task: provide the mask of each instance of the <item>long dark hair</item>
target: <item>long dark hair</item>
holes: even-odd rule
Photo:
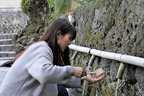
[[[42,37],[41,37],[39,41],[43,41],[47,42],[48,45],[51,49],[52,50],[54,59],[53,60],[54,65],[59,65],[61,66],[66,65],[70,65],[69,54],[69,49],[68,47],[63,51],[65,52],[61,52],[57,41],[58,41],[57,38],[57,34],[58,30],[60,30],[62,35],[64,35],[68,33],[74,34],[73,35],[72,39],[73,41],[76,37],[76,31],[74,27],[65,19],[60,18],[56,20],[48,27],[48,28]],[[14,61],[20,56],[23,54],[25,50],[23,51],[17,55]]]

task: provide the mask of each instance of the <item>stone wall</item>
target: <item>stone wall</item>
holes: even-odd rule
[[[144,58],[144,30],[144,1],[142,0],[97,0],[94,2],[92,2],[75,10],[74,15],[76,22],[77,37],[74,44],[83,46],[116,53],[125,54],[136,56]],[[34,41],[38,40],[40,35],[44,32],[43,26],[29,26],[21,32],[18,31],[25,27],[27,19],[22,13],[13,15],[10,14],[16,11],[11,11],[8,13],[3,11],[0,14],[0,23],[1,21],[0,28],[0,32],[5,33],[14,33],[19,32],[19,38],[17,41],[18,42],[17,47],[19,53],[21,51]],[[113,93],[115,88],[116,82],[116,77],[120,62],[106,59],[98,57],[97,56],[94,63],[92,66],[91,71],[93,71],[99,67],[102,67],[105,71],[105,78],[102,82],[95,84],[97,85],[86,84],[85,93],[86,96],[94,96],[96,89],[100,90],[102,96],[115,96],[107,94]],[[128,64],[125,64],[126,66],[123,77],[122,77],[120,85],[121,85],[119,89],[121,93],[123,93],[126,95],[118,95],[121,96],[142,96],[144,93],[144,68]],[[79,53],[78,57],[75,62],[79,66],[86,66],[91,55],[88,55]],[[8,19],[12,17],[11,21]],[[21,21],[21,23],[15,23]]]
[[[21,12],[21,9],[0,9],[0,33],[4,34],[5,33],[17,33],[22,30],[22,29],[26,27],[28,18],[25,14]]]
[[[112,0],[114,1],[108,0],[97,0],[94,2],[92,2],[84,6],[83,6],[75,11],[74,14],[76,20],[77,38],[75,42],[76,45],[79,45],[94,48],[105,51],[113,52],[122,54],[126,54],[140,57],[144,58],[144,47],[143,49],[144,43],[144,5],[144,1],[142,0]],[[122,80],[124,85],[122,86],[121,91],[125,93],[126,95],[127,96],[142,96],[143,93],[144,95],[144,68],[135,66],[133,65],[126,64],[126,66]],[[120,62],[105,59],[101,58],[96,58],[95,62],[92,69],[93,70],[99,67],[103,67],[106,72],[105,75],[106,79],[112,77],[112,81],[116,81],[116,76],[120,63]],[[89,56],[84,56],[83,58],[83,62],[87,62],[84,64],[87,64]],[[80,59],[74,61],[78,64],[80,64]],[[92,94],[90,90],[87,94]],[[95,95],[90,95],[93,96]]]

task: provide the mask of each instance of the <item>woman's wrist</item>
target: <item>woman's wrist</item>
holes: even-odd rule
[[[76,70],[74,66],[73,69],[74,73],[73,74],[75,75]]]

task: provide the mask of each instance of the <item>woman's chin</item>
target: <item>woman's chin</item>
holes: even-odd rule
[[[64,49],[61,49],[61,52],[64,52]]]

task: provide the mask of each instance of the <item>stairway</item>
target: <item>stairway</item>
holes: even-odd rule
[[[0,86],[7,72],[10,68],[11,64],[12,64],[14,59],[16,55],[15,48],[15,44],[16,46],[15,42],[17,38],[17,34],[15,33],[13,33],[9,34],[0,34]]]
[[[15,42],[17,38],[17,34],[15,33],[10,33],[8,34],[0,34],[0,67],[8,65],[8,64],[12,64],[13,61],[16,55],[15,48]]]

